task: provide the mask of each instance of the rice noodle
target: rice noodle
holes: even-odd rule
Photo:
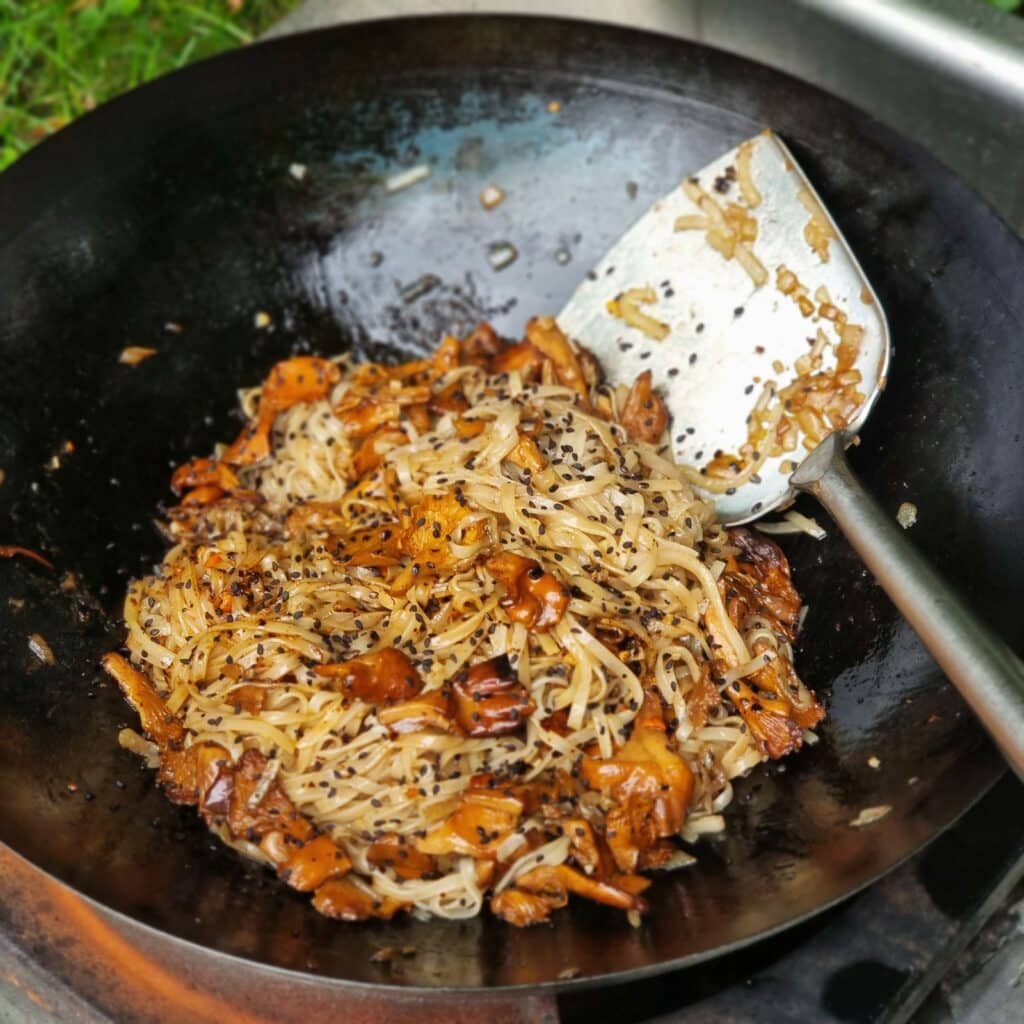
[[[608,310],[612,315],[620,318],[628,325],[637,329],[652,340],[663,341],[670,333],[669,326],[644,312],[639,306],[656,304],[658,296],[653,287],[647,286],[628,289],[607,303]]]
[[[814,518],[809,517],[792,509],[784,512],[782,521],[763,521],[758,524],[758,528],[761,532],[774,535],[805,533],[817,540],[826,539],[827,533]]]
[[[500,893],[511,885],[515,879],[527,871],[543,865],[556,865],[564,862],[568,854],[570,842],[568,837],[562,836],[518,858],[507,870],[495,887],[495,894]]]

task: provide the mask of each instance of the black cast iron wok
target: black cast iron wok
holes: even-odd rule
[[[172,76],[106,106],[39,147],[0,179],[0,541],[40,548],[59,568],[51,574],[22,559],[0,564],[0,838],[37,865],[104,904],[175,936],[269,964],[365,983],[388,979],[368,958],[380,946],[416,945],[419,955],[403,963],[403,985],[480,987],[543,983],[574,966],[585,980],[622,972],[646,973],[710,956],[811,914],[878,876],[945,827],[991,784],[1003,767],[949,687],[841,539],[787,541],[798,584],[810,605],[798,664],[830,708],[819,745],[738,785],[726,838],[701,845],[698,866],[658,882],[642,929],[596,906],[577,904],[550,926],[520,932],[492,920],[337,924],[316,916],[304,899],[213,843],[191,810],[171,807],[115,736],[132,715],[97,669],[98,655],[120,643],[116,617],[127,577],[157,561],[163,547],[150,522],[174,464],[235,433],[234,392],[293,349],[392,357],[433,346],[442,330],[466,328],[483,316],[515,335],[529,314],[559,309],[580,276],[654,196],[744,137],[770,124],[794,147],[877,287],[897,341],[891,383],[853,456],[860,474],[890,509],[909,499],[921,510],[913,538],[995,623],[1008,629],[1024,599],[1022,331],[1024,251],[995,216],[933,160],[852,108],[798,82],[715,51],[641,34],[560,21],[455,18],[373,24],[302,36],[238,52]],[[383,177],[427,161],[431,179],[397,195],[384,192]],[[487,262],[490,243],[513,242],[520,258],[499,273]],[[125,345],[156,346],[160,354],[132,369],[117,362]],[[48,639],[58,664],[41,666],[26,647],[31,632]],[[862,808],[887,804],[893,811],[867,830],[849,827]],[[492,181],[509,193],[497,211],[483,212],[477,194]],[[257,310],[272,314],[273,329],[254,328]],[[65,573],[75,573],[78,590],[59,588]],[[303,181],[288,173],[293,162],[309,168]]]

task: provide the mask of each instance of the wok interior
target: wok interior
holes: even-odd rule
[[[551,926],[521,932],[491,920],[374,923],[348,927],[319,918],[303,899],[213,842],[191,810],[170,806],[115,735],[133,716],[96,668],[99,655],[120,642],[116,619],[126,580],[159,559],[163,546],[151,523],[173,465],[236,434],[235,388],[258,381],[272,362],[295,350],[392,358],[434,346],[442,331],[467,329],[483,317],[513,336],[531,314],[558,311],[579,278],[647,204],[709,158],[770,123],[791,143],[878,289],[897,341],[890,383],[853,458],[886,508],[910,499],[921,509],[913,537],[998,625],[1022,599],[1023,532],[1005,529],[1022,505],[1021,438],[1003,425],[1020,422],[1024,400],[1012,385],[1024,368],[1013,308],[1021,300],[1020,247],[994,216],[933,161],[844,105],[774,72],[707,50],[640,34],[552,21],[443,19],[345,28],[250,49],[173,76],[103,109],[41,147],[0,180],[0,392],[1,540],[43,549],[59,568],[51,575],[27,562],[0,563],[0,838],[40,866],[118,911],[209,947],[289,968],[356,981],[469,987],[550,982],[569,966],[588,978],[702,957],[787,923],[840,898],[913,851],[980,795],[1002,768],[970,717],[840,537],[783,541],[809,609],[797,665],[830,709],[816,746],[739,784],[725,837],[700,845],[698,866],[657,881],[643,928],[597,906],[576,904]],[[383,178],[424,162],[432,176],[409,190],[389,195]],[[417,955],[385,975],[369,955],[384,946],[416,946]],[[25,644],[33,631],[49,640],[58,664],[39,666]],[[159,354],[133,369],[116,361],[125,345],[155,346]],[[513,243],[519,259],[499,273],[487,259],[491,245]],[[870,830],[848,826],[864,807],[892,806]],[[488,183],[505,188],[507,201],[486,213],[477,196]],[[58,470],[43,468],[67,440],[75,445]],[[270,313],[272,328],[255,328],[256,311]],[[78,589],[59,587],[70,571]]]

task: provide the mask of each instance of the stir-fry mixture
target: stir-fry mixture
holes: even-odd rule
[[[143,735],[125,729],[120,742],[150,759],[170,800],[195,806],[210,829],[243,854],[266,864],[325,915],[350,921],[408,912],[456,918],[489,910],[516,926],[542,922],[574,894],[639,915],[650,872],[693,862],[686,844],[723,827],[733,779],[798,749],[824,711],[795,673],[791,656],[801,605],[781,549],[754,531],[723,528],[668,453],[666,412],[646,373],[628,387],[605,384],[595,359],[569,341],[551,319],[534,319],[520,342],[503,341],[485,324],[465,338],[446,337],[431,357],[393,366],[300,356],[278,364],[242,402],[248,423],[236,441],[176,469],[170,485],[179,498],[165,525],[173,546],[153,574],[132,583],[126,600],[127,654],[110,653],[104,663],[138,714]]]

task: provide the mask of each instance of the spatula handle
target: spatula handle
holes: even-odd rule
[[[861,486],[843,455],[843,438],[835,433],[806,459],[790,482],[796,489],[810,492],[823,504],[877,580],[978,717],[1019,777],[1024,778],[1024,664],[992,630],[982,623],[910,543],[902,529]]]

